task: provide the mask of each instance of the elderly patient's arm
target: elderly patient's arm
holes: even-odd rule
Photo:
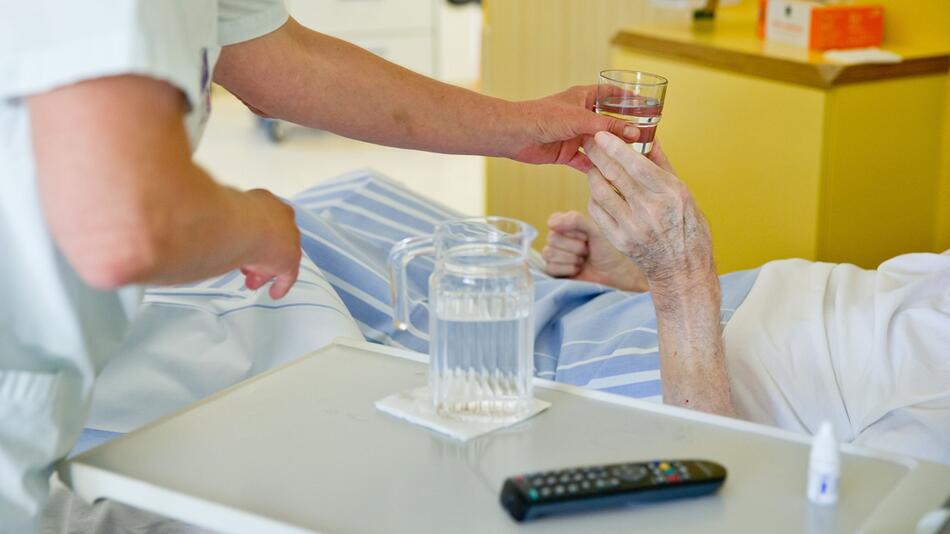
[[[619,139],[607,133],[599,133],[584,146],[595,167],[588,174],[591,191],[590,214],[614,247],[631,259],[645,278],[651,292],[657,317],[665,403],[726,415],[734,415],[724,357],[720,328],[720,287],[712,256],[711,238],[707,225],[685,185],[676,178],[661,149],[657,146],[649,158],[635,152]]]

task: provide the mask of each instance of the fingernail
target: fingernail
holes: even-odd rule
[[[632,125],[628,125],[624,127],[623,133],[625,137],[631,140],[635,139],[639,137],[639,130],[636,126]]]

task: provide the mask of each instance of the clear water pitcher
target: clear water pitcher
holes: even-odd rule
[[[532,396],[533,356],[533,282],[528,266],[528,255],[537,231],[529,225],[517,220],[499,217],[481,217],[446,221],[437,227],[434,236],[405,239],[394,246],[389,256],[395,327],[401,330],[408,330],[410,306],[407,290],[407,266],[412,259],[422,254],[435,255],[435,266],[429,280],[429,314],[430,356],[429,385],[435,410],[441,415],[457,419],[479,421],[518,418],[529,410]]]

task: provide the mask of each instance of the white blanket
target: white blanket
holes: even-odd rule
[[[840,440],[950,464],[950,250],[942,254],[906,254],[885,262],[875,271],[844,265],[788,260],[772,262],[763,267],[751,292],[724,329],[724,336],[734,402],[741,418],[812,434],[823,420],[831,420]]]

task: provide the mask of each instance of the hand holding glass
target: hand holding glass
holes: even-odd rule
[[[629,122],[637,126],[640,133],[637,142],[630,144],[634,149],[643,154],[648,154],[652,150],[656,129],[661,117],[668,81],[663,77],[639,71],[619,70],[604,70],[599,75],[595,112]]]

